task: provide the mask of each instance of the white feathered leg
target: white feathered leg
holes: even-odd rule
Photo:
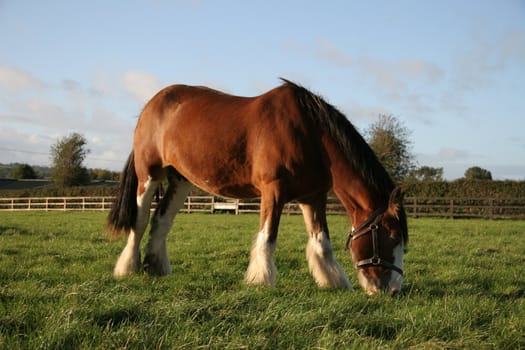
[[[328,228],[326,223],[325,210],[325,201],[318,201],[316,205],[308,204],[301,204],[300,206],[303,212],[306,227],[309,235],[309,239],[306,250],[306,255],[308,262],[310,272],[319,287],[326,288],[352,289],[351,285],[348,279],[340,265],[334,256],[328,234]]]

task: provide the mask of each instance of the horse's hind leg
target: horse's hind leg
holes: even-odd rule
[[[309,235],[309,239],[306,250],[306,254],[308,261],[309,269],[314,279],[319,287],[337,288],[344,289],[351,289],[350,283],[344,272],[334,256],[330,241],[325,211],[326,202],[324,197],[312,203],[301,203],[300,206],[302,210],[307,230]]]
[[[120,277],[138,272],[141,266],[140,257],[140,242],[148,223],[152,199],[161,181],[152,180],[150,176],[145,180],[139,179],[137,194],[137,216],[135,229],[133,229],[129,232],[126,245],[118,259],[114,269],[114,277]]]
[[[171,273],[171,268],[167,252],[166,239],[167,235],[171,228],[176,214],[183,206],[186,198],[192,186],[189,182],[184,179],[171,168],[168,172],[168,186],[166,192],[154,214],[151,224],[151,228],[150,237],[146,249],[144,261],[144,269],[151,275],[163,276]]]

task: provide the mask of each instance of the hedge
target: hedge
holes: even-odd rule
[[[407,197],[447,197],[470,198],[525,198],[525,181],[504,181],[482,180],[469,180],[461,179],[449,182],[447,181],[411,181],[400,184],[404,190]]]
[[[444,181],[408,181],[400,184],[405,192],[406,197],[445,197],[468,198],[525,198],[525,181],[503,181],[481,180],[465,180],[463,179],[450,182]],[[32,189],[0,190],[0,197],[41,197],[84,196],[114,196],[117,191],[117,184],[107,184],[104,186],[85,186],[60,189],[49,187]],[[207,194],[195,188],[191,195]]]

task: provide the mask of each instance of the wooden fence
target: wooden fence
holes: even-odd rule
[[[407,197],[405,201],[405,208],[408,215],[412,217],[478,218],[495,219],[525,219],[525,198],[429,198]],[[0,198],[0,211],[30,211],[34,210],[47,211],[65,211],[110,210],[115,197],[25,197],[23,198]],[[188,196],[181,211],[189,213],[196,212],[214,213],[219,212],[228,212],[236,214],[247,213],[258,213],[260,208],[259,199],[249,200],[228,200],[211,196]],[[344,209],[337,198],[328,198],[327,212],[331,214],[344,214]],[[293,202],[285,205],[283,214],[297,214],[301,212],[297,203]],[[157,207],[155,202],[153,208]]]

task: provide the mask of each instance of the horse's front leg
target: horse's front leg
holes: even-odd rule
[[[343,270],[335,257],[331,246],[326,218],[326,196],[323,197],[309,203],[301,203],[300,206],[302,210],[309,238],[306,250],[306,254],[310,272],[319,287],[326,288],[352,289],[349,281]]]
[[[260,225],[259,230],[252,247],[249,265],[245,275],[245,280],[246,284],[275,286],[277,270],[273,261],[273,255],[275,251],[280,217],[284,203],[282,203],[279,197],[279,191],[274,188],[261,193],[261,204]]]

